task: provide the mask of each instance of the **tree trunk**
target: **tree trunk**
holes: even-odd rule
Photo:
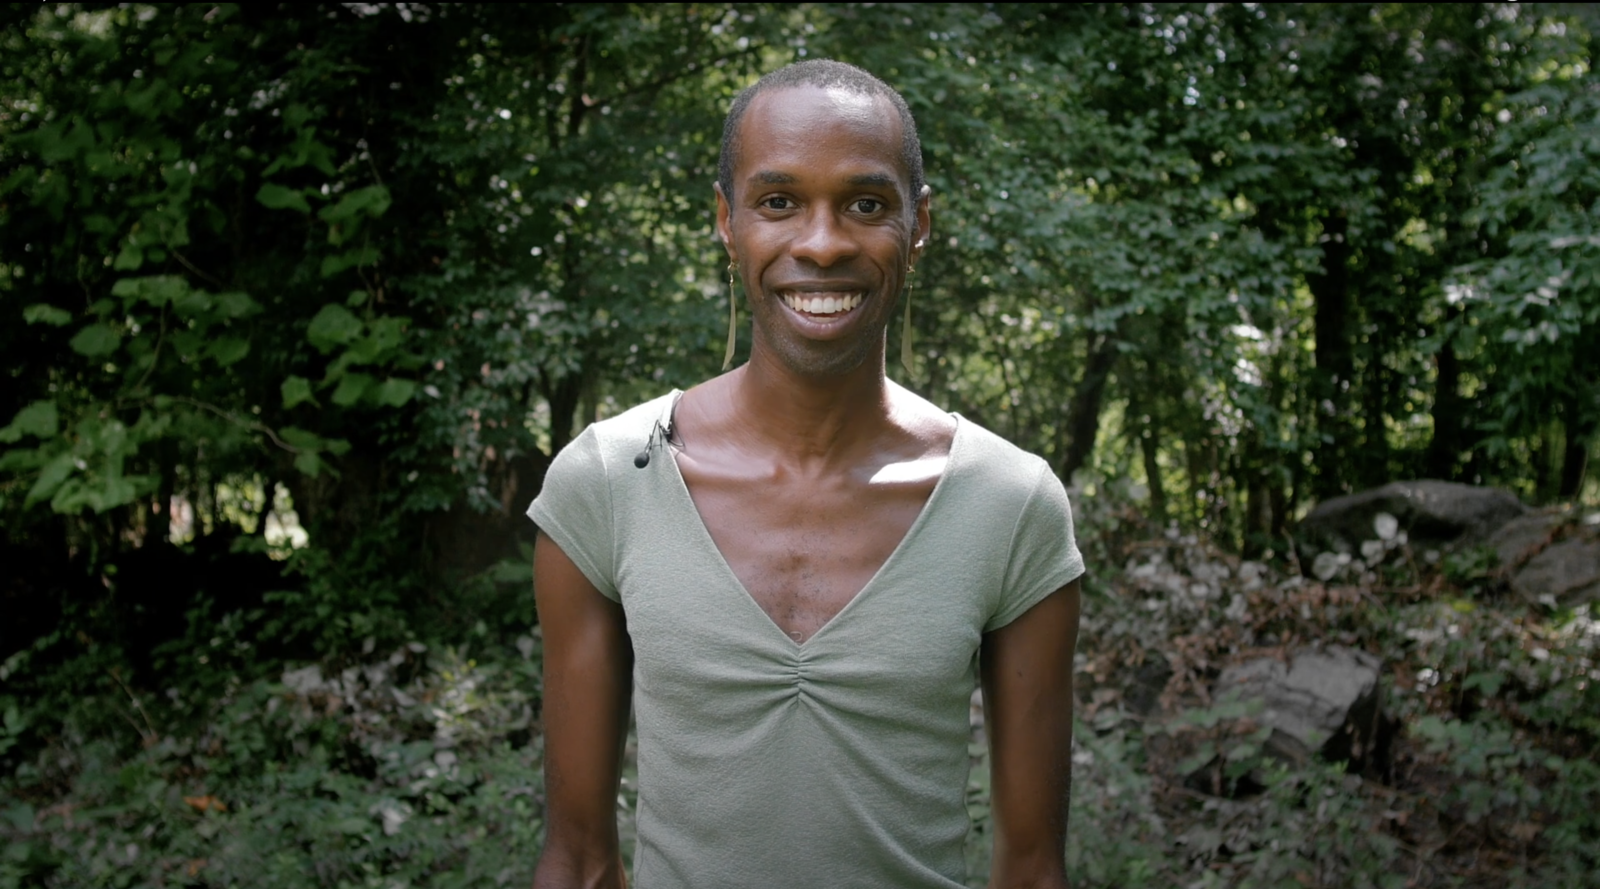
[[[1460,393],[1461,368],[1451,334],[1461,314],[1459,306],[1451,305],[1447,307],[1443,326],[1446,334],[1435,358],[1436,371],[1435,394],[1432,410],[1433,432],[1425,459],[1425,472],[1428,477],[1446,480],[1456,480],[1459,473],[1458,457],[1462,444],[1466,404]]]
[[[1158,459],[1160,443],[1158,420],[1151,414],[1140,440],[1144,468],[1147,479],[1151,518],[1158,526],[1165,528],[1168,522],[1167,507],[1167,500]]]
[[[1118,339],[1115,332],[1100,332],[1090,331],[1087,358],[1083,373],[1069,403],[1064,421],[1067,431],[1066,450],[1059,469],[1060,478],[1070,486],[1074,474],[1088,462],[1098,431],[1104,391],[1118,354]]]
[[[1344,493],[1354,437],[1354,430],[1347,402],[1354,369],[1349,326],[1351,307],[1348,266],[1350,249],[1347,239],[1348,221],[1342,212],[1334,212],[1324,222],[1322,266],[1321,274],[1308,276],[1307,283],[1314,299],[1315,351],[1316,370],[1312,389],[1318,426],[1324,438],[1314,480],[1317,497],[1325,498]]]
[[[158,490],[156,495],[155,508],[147,519],[143,546],[148,547],[169,544],[171,527],[171,506],[175,488],[176,461],[173,442],[163,441],[157,447]]]
[[[1149,495],[1149,518],[1157,527],[1165,528],[1168,519],[1166,496],[1159,462],[1160,438],[1160,419],[1153,404],[1134,394],[1139,391],[1153,391],[1153,387],[1147,390],[1143,385],[1130,386],[1128,416],[1133,419],[1130,428],[1138,438]],[[1143,384],[1150,385],[1151,379],[1148,375]]]
[[[1592,414],[1584,411],[1583,397],[1577,392],[1572,392],[1563,404],[1566,436],[1558,498],[1565,500],[1576,500],[1582,491],[1591,444],[1600,421]]]
[[[1198,524],[1205,524],[1209,514],[1211,499],[1213,495],[1206,471],[1203,451],[1204,443],[1202,439],[1189,435],[1182,439],[1185,469],[1187,475],[1193,520]]]
[[[1285,490],[1284,481],[1281,477],[1268,479],[1269,504],[1271,508],[1270,535],[1275,547],[1277,542],[1284,539],[1287,533],[1292,505],[1292,488]]]
[[[541,390],[549,405],[551,422],[551,458],[571,441],[574,434],[574,421],[583,387],[581,374],[569,374],[553,382],[541,376]]]
[[[1367,358],[1362,379],[1361,445],[1354,455],[1357,482],[1361,488],[1378,487],[1390,481],[1390,452],[1386,421],[1391,375],[1384,361],[1388,346],[1387,333],[1395,323],[1390,312],[1374,313],[1364,349]]]
[[[1271,500],[1272,484],[1272,469],[1269,456],[1261,446],[1258,437],[1252,433],[1243,443],[1243,449],[1239,459],[1240,470],[1237,474],[1237,485],[1243,492],[1245,508],[1241,529],[1241,555],[1247,558],[1257,558],[1270,544],[1274,518]]]

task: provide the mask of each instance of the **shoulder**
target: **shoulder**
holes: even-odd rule
[[[658,421],[664,426],[670,422],[669,413],[672,403],[680,393],[676,390],[628,409],[620,414],[589,425],[562,450],[556,460],[578,458],[588,462],[594,459],[603,464],[613,464],[624,459],[631,461],[635,455],[647,446]]]
[[[960,473],[998,493],[1007,493],[1026,500],[1041,485],[1060,485],[1045,459],[1019,447],[995,433],[964,417],[954,415],[959,423],[952,459]]]

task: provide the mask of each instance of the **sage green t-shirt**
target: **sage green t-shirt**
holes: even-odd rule
[[[558,455],[529,514],[603,594],[622,603],[633,648],[639,794],[634,884],[639,889],[959,888],[964,882],[970,696],[977,680],[977,654],[983,633],[1003,626],[1083,572],[1066,494],[1046,463],[959,417],[947,467],[919,517],[879,571],[847,606],[803,644],[786,635],[745,591],[714,544],[655,425],[668,426],[677,391],[588,428]],[[649,444],[651,459],[640,469],[634,460]]]

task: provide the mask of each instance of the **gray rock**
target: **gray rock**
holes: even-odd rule
[[[1311,510],[1296,530],[1303,564],[1309,565],[1313,555],[1322,552],[1356,553],[1362,541],[1375,539],[1374,520],[1381,512],[1394,516],[1413,547],[1430,546],[1470,546],[1486,541],[1492,533],[1528,511],[1509,491],[1435,480],[1394,482],[1376,489],[1326,500]]]
[[[1220,700],[1231,696],[1243,701],[1260,701],[1261,709],[1257,721],[1274,729],[1264,751],[1284,761],[1303,765],[1314,753],[1330,760],[1367,760],[1376,746],[1381,719],[1380,660],[1366,652],[1331,645],[1323,650],[1301,650],[1287,664],[1275,658],[1260,658],[1225,668],[1217,682],[1212,697]]]
[[[1489,544],[1495,549],[1500,565],[1506,572],[1512,590],[1530,601],[1551,597],[1559,604],[1570,606],[1600,600],[1600,522],[1581,520],[1574,514],[1555,511],[1545,511],[1524,516],[1506,524],[1491,537]]]
[[[1600,535],[1570,537],[1548,546],[1511,575],[1511,586],[1514,591],[1535,602],[1544,595],[1553,596],[1561,605],[1570,606],[1600,600]]]
[[[1536,550],[1547,545],[1565,522],[1565,517],[1559,513],[1534,512],[1512,520],[1493,533],[1487,543],[1496,551],[1499,566],[1511,568],[1526,556],[1534,556]]]

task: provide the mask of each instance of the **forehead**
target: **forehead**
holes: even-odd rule
[[[846,172],[854,176],[888,173],[907,186],[910,175],[903,162],[901,123],[893,105],[886,99],[836,87],[801,86],[769,90],[756,96],[739,125],[734,179],[740,181],[777,172],[789,176]]]

